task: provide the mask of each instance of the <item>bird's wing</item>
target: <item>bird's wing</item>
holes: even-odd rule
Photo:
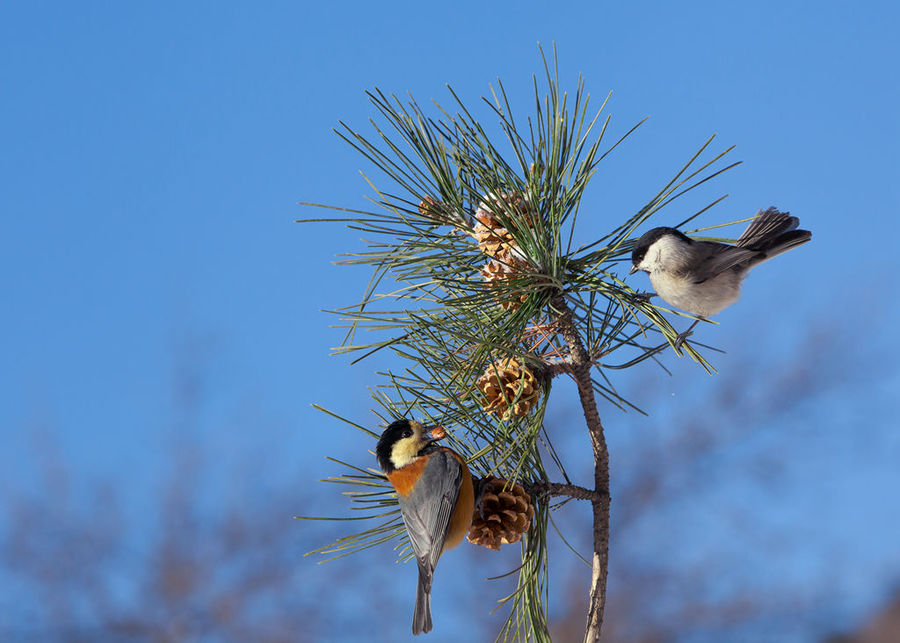
[[[431,453],[419,479],[407,495],[398,494],[398,499],[403,519],[408,531],[412,547],[417,559],[434,568],[443,548],[452,511],[456,503],[462,480],[462,465],[451,454],[443,450],[438,450]]]
[[[799,219],[786,212],[780,212],[773,206],[764,211],[759,211],[750,224],[737,241],[735,246],[753,249],[764,243],[796,228],[799,224]]]
[[[694,245],[696,254],[695,261],[691,267],[690,275],[694,283],[702,283],[733,267],[749,261],[757,255],[757,251],[721,243],[697,241]]]

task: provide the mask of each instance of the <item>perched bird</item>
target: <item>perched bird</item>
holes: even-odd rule
[[[708,318],[739,300],[741,283],[752,267],[811,240],[811,231],[797,229],[799,218],[771,207],[758,213],[734,245],[705,241],[695,241],[674,228],[657,227],[643,234],[633,246],[631,274],[640,271],[646,271],[657,294],[668,303],[701,318]],[[690,328],[679,336],[679,344],[688,336],[698,321],[694,321]]]
[[[472,476],[462,457],[449,448],[433,444],[442,437],[426,437],[435,427],[427,429],[417,421],[402,419],[390,424],[383,433],[376,447],[376,457],[381,468],[396,491],[401,512],[418,566],[418,582],[412,627],[413,635],[432,630],[430,595],[434,570],[441,553],[461,543],[472,522],[475,498]]]

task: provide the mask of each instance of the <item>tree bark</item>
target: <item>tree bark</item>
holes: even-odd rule
[[[566,303],[565,296],[561,294],[551,301],[551,307],[555,310],[560,327],[560,332],[568,346],[570,360],[569,369],[577,383],[579,396],[590,437],[594,459],[594,496],[592,500],[593,518],[593,553],[589,608],[584,643],[596,643],[600,638],[606,599],[606,585],[608,568],[610,497],[609,492],[609,456],[601,420],[597,408],[591,377],[592,360],[574,323],[571,310]]]

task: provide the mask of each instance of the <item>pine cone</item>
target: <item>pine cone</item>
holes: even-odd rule
[[[534,224],[531,219],[529,209],[523,195],[520,191],[514,190],[509,192],[503,191],[486,194],[476,211],[475,218],[486,226],[492,228],[501,227],[502,225],[495,213],[502,213],[507,219],[516,218],[523,218],[530,226]]]
[[[474,227],[473,235],[477,242],[480,250],[489,257],[508,263],[512,263],[514,259],[514,250],[516,245],[512,235],[507,229],[501,226],[492,227],[479,222]]]
[[[508,483],[505,479],[489,476],[481,480],[482,491],[481,506],[475,509],[472,523],[467,537],[470,542],[498,551],[501,545],[516,543],[529,528],[534,514],[534,509],[529,495],[519,483],[505,489]]]
[[[523,267],[525,264],[515,258],[511,258],[512,264],[509,264],[494,260],[489,260],[482,268],[480,272],[484,281],[489,283],[496,282],[501,282],[510,279],[518,268]],[[498,297],[500,305],[506,310],[516,310],[527,300],[527,293],[519,291],[509,291],[507,290],[502,292],[502,297]]]
[[[508,192],[502,191],[497,193],[488,193],[477,209],[475,215],[476,223],[473,234],[482,252],[489,256],[510,264],[522,258],[511,232],[503,225],[496,213],[501,213],[508,219],[524,220],[531,228],[535,223],[521,192],[515,191]]]
[[[480,272],[483,278],[487,282],[502,281],[507,279],[513,274],[513,270],[511,266],[500,261],[490,260],[482,267]]]
[[[420,215],[428,219],[435,225],[449,225],[458,226],[457,218],[452,213],[452,209],[445,203],[430,196],[426,196],[418,203],[418,211]]]
[[[501,414],[505,420],[511,414],[519,417],[527,415],[539,400],[541,391],[539,382],[530,369],[512,357],[489,365],[484,374],[477,380],[476,385],[483,395],[482,406],[487,412]]]
[[[430,216],[432,217],[440,213],[439,202],[427,195],[418,205],[418,212],[424,216]]]

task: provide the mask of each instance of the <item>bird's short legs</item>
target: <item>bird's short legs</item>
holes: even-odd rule
[[[684,331],[677,336],[674,345],[675,350],[679,350],[687,338],[692,335],[692,332],[695,326],[699,323],[700,319],[696,319],[686,331]]]
[[[630,295],[630,298],[633,303],[648,303],[652,297],[657,296],[655,292],[635,292]]]

